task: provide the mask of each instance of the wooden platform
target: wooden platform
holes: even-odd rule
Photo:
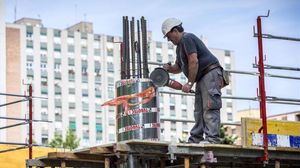
[[[256,159],[263,155],[263,148],[257,147],[246,147],[234,145],[208,144],[185,144],[179,143],[173,144],[169,142],[159,142],[136,140],[132,140],[111,144],[107,144],[79,150],[71,152],[56,152],[50,153],[45,157],[27,160],[27,166],[48,167],[95,167],[99,168],[103,167],[108,168],[118,167],[122,168],[167,167],[183,167],[187,168],[192,167],[206,166],[215,167],[262,167],[263,163],[256,162]],[[284,148],[269,148],[269,161],[266,167],[272,167],[276,166],[285,167],[300,167],[300,149],[287,150]]]

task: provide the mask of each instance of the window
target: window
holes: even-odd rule
[[[100,49],[95,48],[94,51],[94,55],[96,56],[100,56]]]
[[[230,89],[226,89],[226,94],[231,95],[232,95],[232,90]]]
[[[114,42],[114,37],[113,36],[109,36],[108,34],[107,38],[107,42]]]
[[[175,117],[176,115],[175,107],[176,106],[172,105],[170,107],[170,115],[171,117]]]
[[[62,103],[60,99],[55,99],[55,108],[61,108],[62,107]]]
[[[228,121],[233,121],[233,117],[232,113],[227,113],[227,117]]]
[[[61,87],[60,86],[56,84],[55,87],[55,95],[61,95]]]
[[[108,77],[108,85],[110,86],[114,86],[114,78],[112,77]]]
[[[176,122],[172,121],[171,122],[171,131],[176,131]]]
[[[229,50],[225,50],[225,56],[229,56],[230,58],[231,54]]]
[[[69,128],[74,131],[76,131],[76,121],[75,117],[70,117],[69,120]]]
[[[29,48],[33,49],[33,41],[31,40],[27,40],[26,43],[26,47]]]
[[[62,121],[62,115],[58,113],[55,113],[55,121],[60,122]]]
[[[69,88],[69,94],[74,95],[75,93],[75,88]]]
[[[156,55],[157,59],[156,57],[157,62],[160,62],[161,63],[162,61],[162,57],[161,53],[156,53]]]
[[[95,88],[95,97],[97,98],[101,98],[101,90],[99,88]]]
[[[225,69],[226,69],[230,70],[231,68],[231,64],[229,64],[225,63]]]
[[[74,49],[75,51],[74,46],[74,45],[69,44],[68,47],[68,52],[70,53],[74,53]]]
[[[113,48],[107,48],[107,56],[113,56],[113,50],[114,52]]]
[[[187,118],[187,109],[183,109],[181,110],[182,112],[182,116],[183,118]]]
[[[102,132],[103,131],[102,124],[101,123],[97,123],[96,121],[96,132],[99,133],[97,132]]]
[[[85,111],[89,111],[89,104],[86,102],[82,102],[82,110]]]
[[[47,43],[43,42],[41,42],[40,45],[40,49],[46,51],[47,51]]]
[[[95,61],[94,65],[95,63],[95,73],[98,74],[99,74],[101,69],[101,65],[99,61]]]
[[[33,33],[33,27],[31,26],[26,26],[26,37],[32,37]]]
[[[54,37],[61,37],[61,31],[56,29],[55,29],[53,33],[54,33]]]
[[[162,42],[156,42],[156,47],[158,48],[162,48]]]
[[[114,72],[114,66],[112,62],[108,62],[107,65],[107,71],[110,72]]]
[[[88,89],[82,89],[82,96],[84,97],[88,97]]]
[[[71,66],[75,66],[75,60],[72,58],[68,58],[68,65]]]
[[[83,116],[82,120],[82,124],[85,125],[89,125],[89,117],[87,116]]]
[[[54,47],[54,51],[59,52],[61,52],[61,45],[60,44],[56,44],[55,42]]]
[[[69,82],[74,82],[75,80],[75,74],[74,70],[69,70],[68,73],[69,77],[68,75]],[[75,90],[75,89],[74,88],[74,90]]]
[[[75,109],[76,107],[76,106],[75,102],[69,102],[69,109]]]
[[[45,28],[41,28],[40,31],[40,35],[43,36],[47,36],[47,29]]]
[[[83,47],[85,46],[81,47],[81,54],[83,55],[87,55],[88,53],[88,51],[87,47]]]

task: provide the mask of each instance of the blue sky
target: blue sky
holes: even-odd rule
[[[259,15],[265,15],[269,9],[271,10],[269,18],[263,18],[262,22],[263,28],[263,33],[266,33],[275,35],[300,38],[300,1],[296,0],[253,0],[249,1],[241,0],[171,0],[154,0],[148,1],[144,0],[5,0],[6,22],[14,22],[14,6],[17,5],[17,18],[26,17],[41,18],[45,27],[49,27],[63,29],[74,24],[82,20],[93,22],[94,26],[94,33],[122,36],[122,16],[133,16],[139,18],[144,15],[148,22],[148,30],[152,31],[154,40],[159,41],[164,41],[161,32],[161,24],[167,17],[176,17],[182,20],[186,31],[191,32],[199,36],[202,35],[208,39],[208,46],[212,48],[219,48],[233,50],[235,53],[236,70],[253,71],[257,70],[251,67],[258,53],[257,48],[257,39],[253,37],[253,26],[256,25],[256,17]],[[268,40],[264,39],[264,53],[267,57],[266,64],[281,66],[300,67],[300,42],[296,42],[277,40]],[[300,99],[300,81],[274,78],[266,78],[266,93],[270,96],[275,96],[283,98],[291,98]],[[258,86],[258,81],[257,77],[241,75],[235,75],[237,87],[235,96],[252,97],[256,97],[256,89]],[[267,104],[267,111],[268,115],[300,110],[299,106]],[[237,101],[238,109],[257,108],[259,103],[251,101]],[[289,72],[274,70],[268,70],[267,73],[294,76],[300,77],[300,72]]]

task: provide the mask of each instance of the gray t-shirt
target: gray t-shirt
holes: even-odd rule
[[[176,55],[177,53],[176,59],[177,63],[187,78],[188,76],[188,61],[187,56],[193,53],[197,53],[198,61],[199,66],[197,74],[196,81],[199,81],[203,74],[203,71],[209,66],[213,64],[218,63],[218,59],[211,53],[205,45],[198,37],[191,33],[183,33],[183,36],[180,42],[177,46],[176,51]]]

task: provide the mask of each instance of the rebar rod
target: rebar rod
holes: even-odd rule
[[[128,16],[126,16],[126,29],[125,27],[126,33],[126,44],[125,46],[126,50],[125,48],[126,52],[126,63],[127,67],[126,65],[127,77],[125,78],[130,79],[130,75],[131,77],[130,72],[130,52],[129,45],[130,47],[129,34],[129,23]]]
[[[142,39],[142,44],[143,60],[143,77],[145,78],[149,78],[149,72],[148,65],[147,50],[148,46],[147,41],[147,34],[146,21],[143,16],[141,19],[141,23]]]
[[[132,77],[135,78],[136,78],[136,71],[135,67],[136,69],[135,64],[136,64],[135,59],[135,45],[134,47],[135,41],[135,27],[134,29],[135,21],[133,16],[132,19],[130,22],[130,26],[131,42],[131,54],[132,70]]]
[[[142,78],[142,68],[141,53],[141,44],[140,29],[140,23],[138,19],[137,21],[137,37],[138,39],[136,44],[137,56],[137,61],[138,73],[138,77],[141,78]]]

